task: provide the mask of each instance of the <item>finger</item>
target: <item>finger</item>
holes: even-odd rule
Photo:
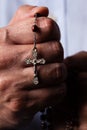
[[[62,101],[66,94],[66,85],[64,83],[60,84],[58,87],[58,85],[54,86],[55,85],[48,87],[49,86],[42,87],[44,88],[39,88],[35,89],[35,88],[31,91],[28,92],[28,93],[30,100],[31,98],[35,100],[36,103],[37,101],[36,108],[38,110],[42,110],[40,109],[50,106],[48,105],[54,106],[56,104],[60,103]],[[31,106],[30,105],[28,102],[27,106],[28,105],[27,107]]]
[[[81,51],[83,52],[80,52],[76,54],[65,59],[65,61],[64,61],[68,69],[78,71],[76,72],[81,71],[87,71],[87,52]]]
[[[63,62],[64,53],[63,52],[63,48],[61,44],[62,43],[60,43],[57,41],[49,41],[51,42],[42,43],[44,44],[39,44],[37,45],[38,53],[38,57],[40,58],[44,57],[42,58],[46,59],[47,62],[46,63],[60,62]]]
[[[80,72],[77,77],[77,84],[78,82],[77,86],[78,84],[78,88],[79,92],[78,90],[79,98],[80,103],[82,103],[87,102],[87,72]]]
[[[35,86],[32,90],[28,91],[18,91],[15,93],[14,93],[7,97],[7,100],[9,101],[4,104],[4,105],[11,110],[17,112],[19,112],[19,115],[20,115],[20,111],[21,113],[23,109],[24,110],[26,111],[23,111],[22,117],[22,119],[24,115],[32,113],[33,114],[38,111],[42,109],[40,108],[48,107],[46,106],[57,104],[61,102],[59,101],[62,101],[66,94],[66,85],[63,83],[58,86],[52,86],[50,87],[46,86],[42,88],[35,88]],[[8,100],[9,99],[11,98],[12,95],[12,99],[10,100]],[[29,111],[28,109],[29,107]],[[55,100],[56,99],[58,100]]]
[[[42,58],[45,59],[45,64],[59,62],[59,63],[63,62],[63,49],[60,43],[56,41],[50,41],[52,42],[47,42],[42,44],[38,44],[37,47],[37,56],[38,54],[37,60],[42,59]],[[30,47],[25,46],[26,49],[25,49],[22,57],[20,63],[22,67],[29,67],[34,65],[26,62],[30,59],[33,60],[32,51],[33,46],[31,45],[28,46]]]
[[[38,13],[41,15],[39,16],[48,16],[49,11],[47,7],[40,7],[28,5],[22,5],[24,6],[20,6],[18,10],[16,12],[14,16],[10,22],[9,25],[10,23],[10,25],[22,20],[26,18],[34,17],[35,14]]]
[[[36,86],[35,86],[33,81],[34,79],[34,72],[33,67],[25,68],[26,69],[19,68],[15,68],[17,69],[12,68],[6,71],[5,70],[3,74],[3,71],[1,71],[0,76],[0,89],[7,90],[7,84],[10,86],[8,87],[12,86],[9,90],[13,89],[12,91],[18,92],[16,91],[21,90],[31,90],[35,88],[38,88],[42,86],[42,88],[45,84],[45,86],[48,85],[52,86],[53,85],[58,85],[64,81],[65,81],[66,77],[66,70],[64,64],[60,63],[61,64],[55,63],[54,64],[50,64],[38,67],[37,71],[39,80],[39,84]]]
[[[34,18],[30,18],[32,19],[25,20],[21,22],[19,22],[16,24],[8,26],[6,29],[8,33],[7,36],[8,41],[6,42],[10,41],[13,44],[28,44],[33,43],[34,39],[34,34],[32,30],[32,27],[34,22]],[[57,25],[52,19],[44,17],[41,17],[37,19],[37,25],[39,30],[38,31],[36,34],[37,43],[39,42],[43,42],[53,40],[58,40],[59,42],[60,38],[60,34],[59,27]]]
[[[87,76],[87,72],[80,72],[77,77],[78,82],[80,86],[82,86],[83,91],[85,89],[87,89]],[[84,88],[85,86],[86,88]]]
[[[42,7],[37,7],[35,8],[31,11],[29,16],[33,17],[36,13],[41,14],[38,16],[42,17],[43,16],[47,17],[49,13],[49,9],[46,7],[40,6]]]
[[[39,84],[40,84],[40,86],[46,85],[47,83],[48,85],[52,85],[52,84],[60,84],[61,82],[65,81],[66,78],[66,69],[65,67],[64,64],[60,63],[59,65],[58,63],[54,63],[54,64],[47,64],[48,65],[38,66],[38,68],[37,68],[37,74],[39,79]],[[28,87],[28,89],[32,89],[32,86],[34,86],[33,80],[34,80],[34,70],[33,70],[33,67],[25,68],[22,72],[21,75],[25,75],[26,76],[27,84],[28,84],[28,86],[26,86],[26,88]],[[30,87],[28,87],[29,85]]]
[[[0,28],[0,45],[4,45],[9,43],[10,45],[10,41],[7,42],[8,38],[7,37],[8,33],[6,29],[7,28],[2,27],[4,28]]]
[[[28,64],[25,62],[29,59],[33,60],[31,59],[33,59],[32,52],[33,45],[32,44],[30,45],[21,45],[23,46],[17,45],[1,46],[0,47],[0,70],[1,70],[5,69],[3,70],[14,68],[23,68],[28,67],[33,65],[31,64],[26,65]],[[61,45],[61,44],[56,41],[51,41],[53,42],[42,43],[44,44],[38,44],[37,47],[38,52],[38,56],[37,60],[38,59],[44,58],[46,60],[46,64],[51,63],[59,62],[61,63],[63,59],[63,49]]]
[[[42,84],[52,84],[50,85],[55,84],[59,84],[64,81],[65,81],[66,77],[66,69],[63,63],[52,63],[54,64],[50,64],[42,66],[39,67],[38,70],[37,69],[39,79]]]
[[[35,6],[25,5],[21,6],[20,6],[16,12],[14,16],[11,20],[9,24],[10,25],[15,23],[19,21],[24,19],[26,16],[26,15],[30,14],[31,10],[35,8]]]

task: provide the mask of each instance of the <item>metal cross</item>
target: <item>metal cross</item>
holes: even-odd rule
[[[45,64],[45,59],[44,58],[38,59],[37,56],[37,48],[35,46],[32,51],[32,53],[33,59],[27,59],[26,62],[27,65],[32,64],[34,67],[34,80],[33,81],[36,86],[39,82],[39,80],[37,74],[37,65],[40,64]]]
[[[40,59],[39,60],[37,56],[38,54],[36,46],[37,41],[36,37],[36,33],[38,30],[37,24],[37,20],[38,14],[35,14],[35,19],[33,27],[32,25],[32,30],[34,33],[34,47],[32,51],[32,53],[33,59],[26,59],[26,63],[27,65],[32,64],[34,67],[34,80],[33,81],[36,86],[39,82],[39,80],[37,74],[37,65],[40,64],[45,64],[45,59],[42,58]]]

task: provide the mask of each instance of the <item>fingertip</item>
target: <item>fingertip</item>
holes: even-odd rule
[[[46,7],[36,7],[32,9],[31,14],[33,16],[36,14],[41,14],[38,16],[43,16],[47,17],[49,13],[49,9]]]
[[[11,20],[9,24],[10,25],[14,23],[24,19],[30,16],[31,13],[30,13],[32,10],[33,9],[38,6],[25,5],[23,5],[19,7],[15,13],[13,18]]]
[[[34,17],[34,15],[38,13],[39,15],[40,13],[39,17],[43,16],[46,17],[47,17],[49,13],[49,11],[47,7],[42,7],[27,5],[23,5],[19,7],[14,16],[10,22],[9,25],[10,25],[21,20],[26,19],[24,18]]]

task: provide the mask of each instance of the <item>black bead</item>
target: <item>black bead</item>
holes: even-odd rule
[[[47,129],[48,127],[47,123],[42,121],[41,124],[41,128],[43,129]]]
[[[37,25],[33,25],[32,27],[32,31],[35,32],[39,31],[38,30],[38,29]]]
[[[40,13],[36,13],[34,16],[35,18],[36,16],[36,18],[41,16],[41,14]]]

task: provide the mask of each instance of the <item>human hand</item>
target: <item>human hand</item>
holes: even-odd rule
[[[83,51],[81,52],[80,52],[65,59],[65,61],[64,61],[67,67],[68,73],[67,83],[68,87],[68,96],[69,104],[71,104],[71,108],[73,109],[77,109],[79,112],[80,110],[84,105],[85,104],[87,103],[87,52]]]
[[[66,75],[66,69],[63,63],[63,49],[60,43],[59,44],[60,38],[60,34],[59,29],[56,23],[51,19],[46,17],[48,15],[48,9],[44,8],[24,6],[17,11],[18,12],[8,26],[0,30],[0,84],[0,96],[1,94],[0,103],[0,127],[3,128],[3,127],[10,128],[14,128],[21,125],[28,124],[29,120],[31,120],[32,116],[39,110],[44,107],[47,107],[48,105],[52,105],[61,101],[64,96],[66,92],[66,88],[64,83]],[[37,24],[40,29],[40,33],[37,33],[37,39],[38,57],[42,57],[46,60],[46,64],[42,66],[39,65],[37,69],[40,82],[39,85],[35,86],[33,84],[33,66],[27,66],[24,60],[28,57],[32,57],[33,39],[33,34],[32,29],[31,29],[34,22],[34,14],[36,13],[40,13],[41,17],[37,18]],[[28,10],[28,8],[33,8],[33,11]],[[26,115],[27,116],[27,120],[25,120]],[[56,101],[54,100],[57,99]]]

